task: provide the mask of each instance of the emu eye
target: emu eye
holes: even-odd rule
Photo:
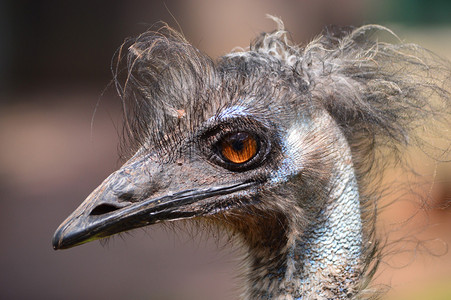
[[[259,144],[256,138],[250,134],[245,132],[239,132],[226,135],[219,143],[219,149],[221,154],[226,161],[236,164],[242,164],[247,162],[253,158],[258,152]]]

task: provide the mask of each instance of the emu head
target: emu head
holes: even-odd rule
[[[131,229],[162,222],[193,218],[219,224],[240,235],[249,252],[246,262],[248,283],[244,294],[245,298],[299,297],[344,299],[358,295],[365,285],[374,248],[373,229],[375,198],[367,194],[364,180],[374,166],[374,149],[382,145],[392,148],[407,142],[407,133],[425,113],[415,109],[428,103],[424,93],[440,90],[435,85],[425,84],[419,72],[431,68],[428,63],[418,59],[419,50],[411,46],[380,43],[370,37],[372,32],[386,30],[377,26],[367,26],[340,35],[324,35],[304,47],[292,45],[279,20],[279,29],[273,33],[263,34],[245,51],[231,53],[215,61],[201,53],[176,32],[166,27],[140,36],[129,47],[126,78],[123,84],[118,86],[126,114],[125,130],[134,154],[120,169],[109,176],[58,229],[53,240],[54,249],[64,249]]]

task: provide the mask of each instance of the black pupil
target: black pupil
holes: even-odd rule
[[[244,147],[244,144],[245,140],[249,138],[249,135],[246,133],[237,133],[230,137],[231,144],[234,150],[238,151],[242,151]]]

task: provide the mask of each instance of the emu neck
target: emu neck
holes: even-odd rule
[[[319,213],[316,221],[304,231],[303,235],[296,237],[287,254],[287,269],[285,275],[286,286],[297,291],[293,296],[303,299],[315,298],[336,299],[347,299],[356,294],[362,271],[361,263],[362,249],[362,226],[360,212],[360,206],[358,189],[352,165],[345,165],[338,173],[333,181],[328,203]]]
[[[295,226],[280,226],[279,241],[285,244],[279,250],[270,254],[261,249],[258,245],[251,246],[249,259],[248,288],[244,298],[249,299],[349,299],[357,294],[363,271],[362,262],[362,227],[358,187],[349,153],[342,153],[339,160],[335,161],[335,165],[328,187],[327,198],[323,207],[315,214],[307,227],[299,228]],[[308,198],[301,201],[309,201]],[[277,233],[273,232],[270,236]]]

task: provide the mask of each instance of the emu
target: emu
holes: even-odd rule
[[[125,117],[124,134],[131,157],[118,171],[111,174],[58,228],[53,238],[53,249],[64,249],[132,229],[157,223],[191,219],[213,226],[220,226],[237,235],[248,251],[244,259],[246,280],[242,299],[333,299],[368,298],[374,296],[369,284],[379,261],[378,243],[374,230],[379,194],[372,184],[382,173],[390,157],[397,156],[408,145],[423,146],[414,131],[432,117],[449,116],[450,98],[445,81],[450,78],[449,64],[416,45],[380,41],[377,34],[395,35],[387,29],[373,24],[350,30],[327,31],[305,46],[295,45],[289,38],[281,20],[274,19],[279,27],[274,32],[261,34],[247,49],[237,50],[215,61],[201,53],[180,34],[166,25],[154,32],[146,32],[129,43],[127,58],[122,60],[124,46],[119,50],[117,67],[114,73],[118,90],[124,104]]]

